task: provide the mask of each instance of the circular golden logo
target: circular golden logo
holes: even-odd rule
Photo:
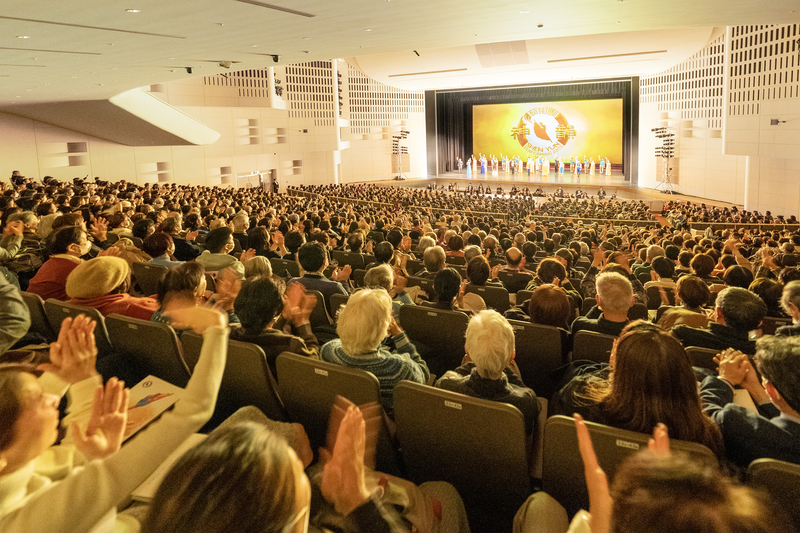
[[[516,126],[511,129],[511,136],[515,137],[525,151],[533,155],[553,155],[565,147],[568,141],[576,136],[575,128],[560,111],[551,107],[534,107],[521,116]]]

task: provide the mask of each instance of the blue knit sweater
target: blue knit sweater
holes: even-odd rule
[[[335,339],[325,344],[320,351],[321,359],[328,362],[367,371],[376,376],[379,380],[382,404],[386,411],[391,414],[393,410],[393,388],[400,380],[407,380],[419,383],[426,383],[430,375],[426,362],[421,358],[416,349],[404,332],[392,338],[396,348],[395,352],[390,352],[384,347],[380,345],[376,350],[353,357],[345,353],[340,339]]]

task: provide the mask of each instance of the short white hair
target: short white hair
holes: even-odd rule
[[[386,337],[391,316],[392,308],[391,300],[386,290],[382,289],[362,289],[351,295],[346,304],[340,313],[336,329],[343,349],[348,356],[355,356],[376,350],[383,339]]]
[[[606,272],[598,275],[596,281],[597,294],[601,301],[601,306],[604,311],[615,313],[626,313],[632,307],[633,289],[630,280],[620,274],[613,272]]]
[[[494,310],[484,310],[472,317],[467,326],[465,348],[471,360],[479,370],[483,370],[490,374],[496,374],[503,371],[509,364],[512,356],[515,351],[515,339],[513,329],[507,319]]]
[[[369,288],[382,288],[387,290],[391,289],[394,283],[394,276],[392,268],[387,264],[383,264],[370,268],[366,273],[364,279],[364,285]]]
[[[418,243],[417,248],[419,252],[423,253],[429,248],[435,245],[437,243],[433,238],[426,236],[420,238]]]

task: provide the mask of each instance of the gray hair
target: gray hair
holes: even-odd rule
[[[439,272],[443,267],[446,260],[446,256],[443,248],[439,246],[433,246],[425,250],[423,257],[423,262],[426,269],[430,272]]]
[[[394,281],[394,277],[392,269],[388,264],[383,264],[370,268],[366,273],[364,279],[364,285],[369,288],[377,288],[389,290],[392,288]]]
[[[434,238],[427,236],[422,236],[419,240],[417,247],[418,251],[424,254],[425,251],[436,244],[436,242]]]
[[[466,333],[465,348],[471,360],[479,370],[484,370],[488,375],[496,376],[502,372],[508,365],[515,350],[515,339],[513,329],[507,319],[494,310],[484,310],[473,316],[469,322]]]
[[[781,308],[788,314],[790,314],[789,304],[792,304],[800,310],[800,281],[796,280],[786,284],[783,290],[781,301]]]
[[[601,301],[601,308],[605,311],[616,313],[626,313],[632,307],[633,289],[630,280],[620,274],[612,272],[606,272],[598,275],[596,281],[597,294]]]

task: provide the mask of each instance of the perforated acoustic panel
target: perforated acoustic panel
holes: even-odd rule
[[[685,61],[661,73],[641,78],[640,97],[642,103],[658,103],[658,111],[679,111],[683,119],[706,119],[708,129],[722,129],[724,74],[725,35],[722,35]]]
[[[420,113],[424,112],[424,93],[420,91],[407,91],[386,85],[372,79],[353,67],[348,65],[347,76],[347,89],[346,94],[349,105],[345,105],[344,118],[350,118],[350,133],[359,134],[370,133],[370,128],[390,126],[392,121],[407,120],[410,113],[416,112]]]
[[[333,73],[331,61],[314,61],[305,63],[293,64],[286,67],[287,98],[289,105],[289,118],[314,118],[314,126],[336,126],[336,105],[334,100],[338,98],[333,91],[334,83],[332,79]]]
[[[246,98],[268,98],[268,75],[269,73],[267,69],[252,69],[239,71],[218,75],[204,77],[204,85],[222,87],[234,87],[238,89],[238,96]]]
[[[729,116],[759,114],[761,101],[800,97],[800,56],[798,52],[798,24],[777,26],[740,26],[732,28],[731,37],[730,78],[730,97],[727,111]]]

